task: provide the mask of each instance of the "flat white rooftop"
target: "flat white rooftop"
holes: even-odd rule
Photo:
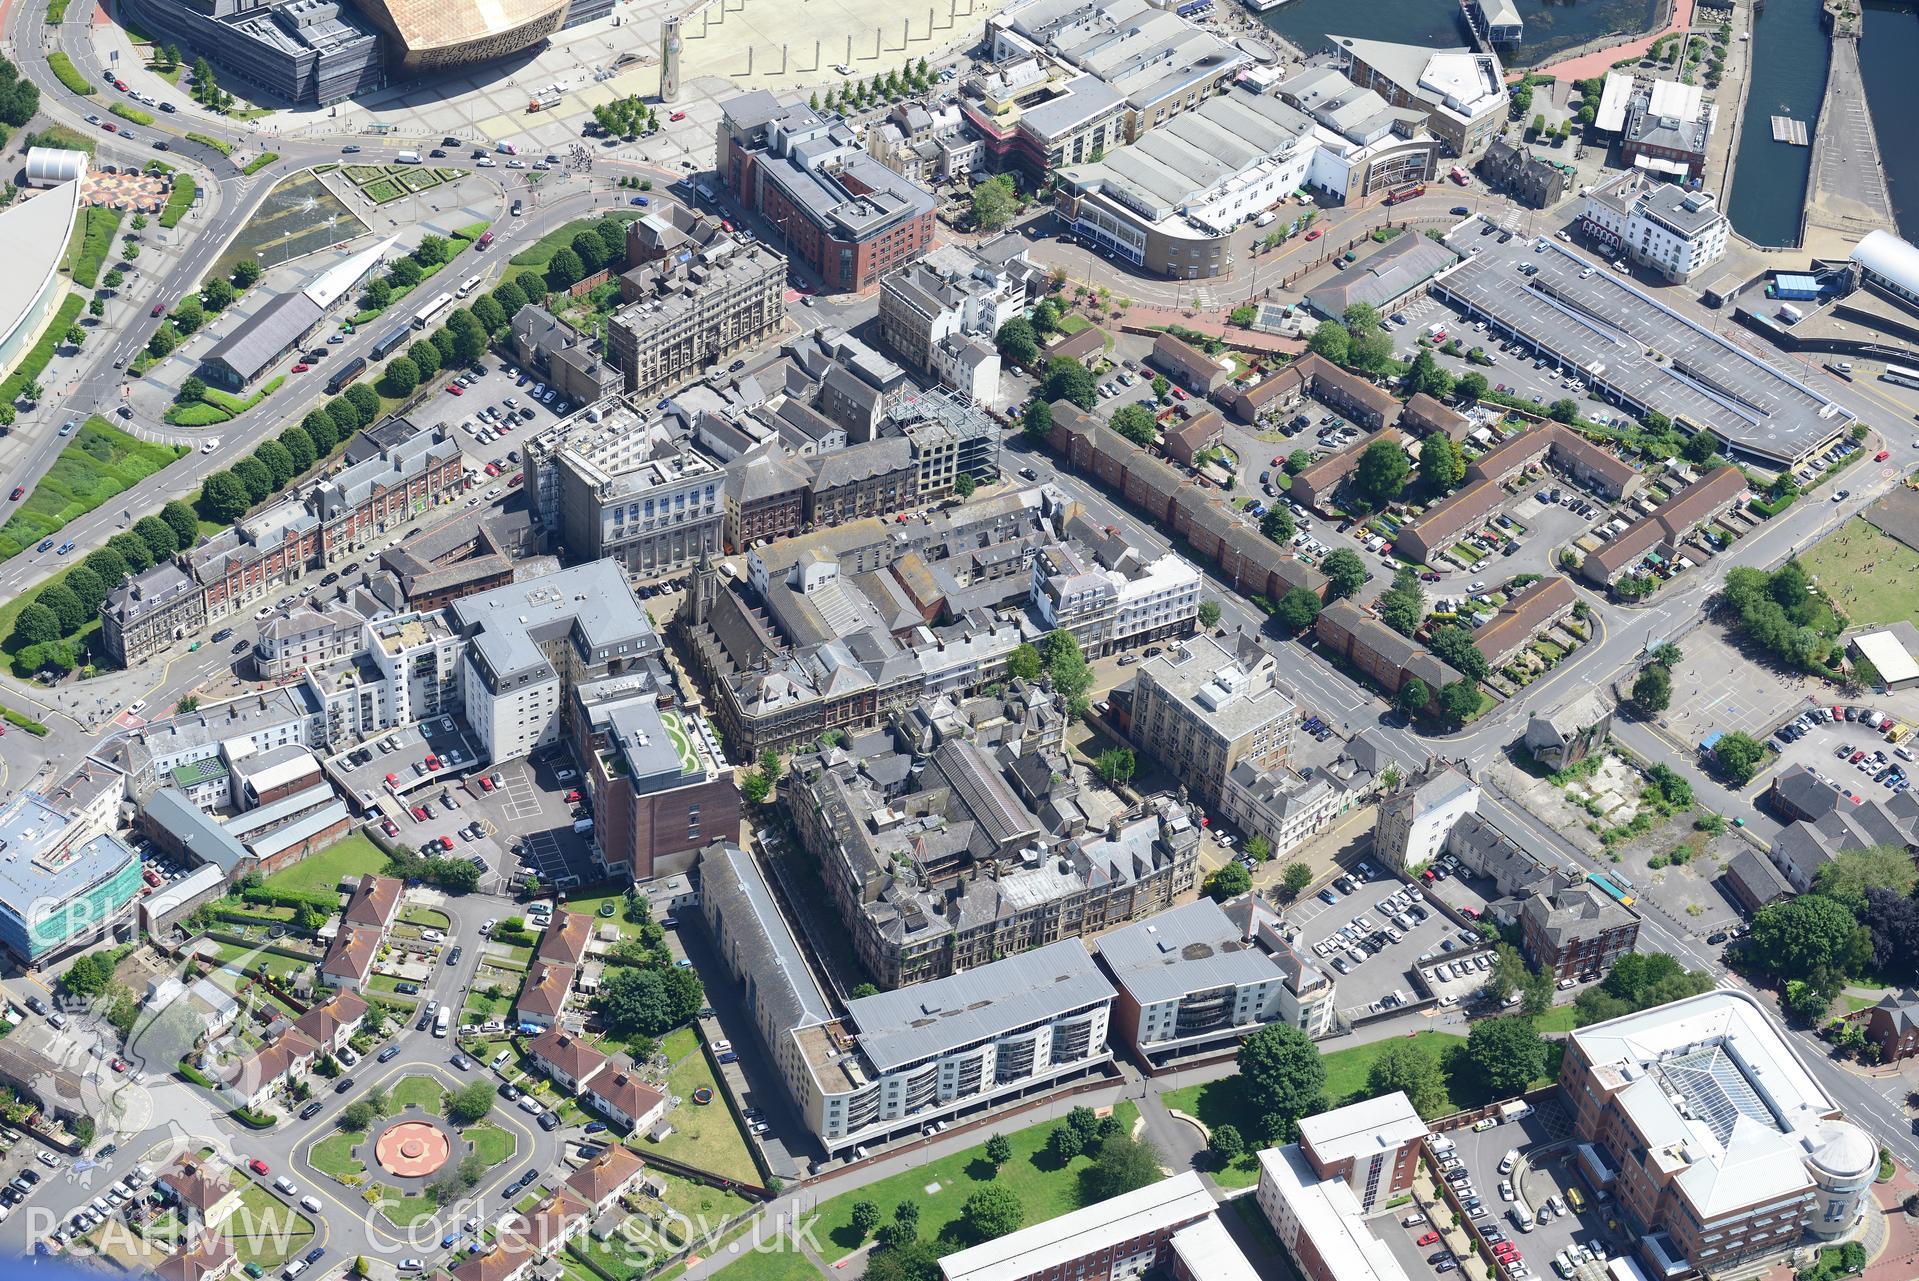
[[[1197,1173],[1189,1171],[941,1259],[941,1270],[946,1281],[1013,1281],[1058,1268],[1119,1242],[1213,1214],[1216,1204]]]

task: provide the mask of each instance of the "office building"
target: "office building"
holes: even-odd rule
[[[1684,283],[1722,258],[1728,245],[1729,223],[1713,194],[1631,176],[1587,194],[1580,221],[1587,234],[1633,262],[1654,269],[1672,283]]]
[[[620,276],[621,305],[607,321],[607,353],[624,377],[626,391],[647,399],[675,390],[717,364],[778,334],[785,315],[786,259],[764,243],[743,241],[722,228],[718,220],[677,204],[662,204],[628,228],[629,269]]]
[[[1406,876],[1414,876],[1440,854],[1454,825],[1462,818],[1476,813],[1481,793],[1471,779],[1454,765],[1439,763],[1411,780],[1399,791],[1380,801],[1374,837],[1374,850],[1387,866]]]
[[[1023,313],[1028,297],[1040,288],[1040,274],[1025,258],[1023,238],[1010,235],[977,247],[943,246],[883,280],[879,298],[879,332],[883,343],[911,368],[978,404],[997,399],[1000,371],[999,353],[992,344],[1001,324]]]
[[[387,83],[385,42],[376,26],[346,0],[290,0],[262,5],[243,0],[195,0],[191,3],[168,3],[163,0],[130,0],[124,12],[157,40],[208,58],[222,74],[297,105],[325,106],[382,88]]]
[[[1552,967],[1561,977],[1605,974],[1619,958],[1634,951],[1639,932],[1639,915],[1586,881],[1563,885],[1545,885],[1523,899],[1519,912],[1522,951],[1535,967]]]
[[[1319,145],[1308,170],[1307,184],[1348,203],[1385,195],[1400,187],[1431,181],[1444,144],[1426,128],[1429,112],[1423,107],[1394,106],[1376,91],[1356,85],[1339,67],[1325,64],[1305,67],[1278,85],[1278,97],[1315,120]]]
[[[717,135],[718,171],[725,188],[738,200],[774,227],[788,252],[818,276],[827,292],[862,291],[878,283],[886,274],[915,259],[932,245],[934,201],[925,188],[885,167],[861,148],[858,138],[842,120],[820,116],[803,104],[783,106],[766,90],[755,90],[724,101]]]
[[[1190,633],[1196,622],[1200,590],[1199,572],[1181,556],[1170,551],[1148,562],[1129,546],[1095,538],[1088,543],[1058,543],[1040,549],[1033,557],[1031,600],[1045,630],[1069,630],[1090,658]]]
[[[1636,75],[1629,71],[1614,71],[1607,74],[1593,124],[1596,131],[1619,138],[1623,158],[1628,164],[1661,180],[1675,180],[1683,184],[1703,176],[1709,139],[1716,122],[1717,104],[1705,98],[1705,86]]]
[[[206,590],[173,561],[168,559],[112,589],[101,606],[102,639],[111,662],[125,669],[170,648],[173,643],[204,627],[207,621]]]
[[[581,684],[644,667],[661,653],[661,642],[616,563],[602,560],[568,568],[532,581],[464,598],[449,607],[451,626],[466,642],[460,682],[466,722],[478,737],[490,762],[514,761],[558,739],[562,729],[562,692]]]
[[[1139,667],[1133,688],[1132,737],[1141,750],[1157,758],[1208,805],[1220,805],[1235,766],[1243,760],[1261,771],[1279,768],[1289,760],[1300,715],[1296,698],[1276,681],[1277,660],[1255,643],[1242,642],[1235,648],[1207,634],[1187,639],[1167,653],[1146,660]]]
[[[1218,1225],[1213,1198],[1198,1174],[1188,1171],[941,1258],[940,1267],[943,1281],[1121,1281],[1176,1264],[1176,1242],[1181,1234],[1203,1224]],[[1235,1281],[1224,1269],[1205,1272],[1206,1281]]]
[[[127,918],[142,884],[139,858],[113,834],[98,833],[96,824],[80,820],[81,811],[34,791],[22,791],[0,810],[0,848],[6,852],[0,863],[0,945],[21,968],[34,970],[74,949],[98,940]]]
[[[1219,803],[1219,812],[1244,834],[1263,836],[1270,844],[1273,858],[1282,860],[1330,823],[1349,803],[1345,791],[1319,770],[1309,779],[1285,767],[1264,768],[1241,759],[1230,768]]]
[[[1464,47],[1438,49],[1330,34],[1327,38],[1343,62],[1347,76],[1356,86],[1374,91],[1395,107],[1424,110],[1426,129],[1456,157],[1473,157],[1503,129],[1509,111],[1504,69],[1495,54]]]
[[[1694,1268],[1710,1275],[1778,1254],[1807,1240],[1828,1242],[1854,1229],[1878,1171],[1877,1145],[1857,1124],[1843,1119],[1840,1110],[1757,1000],[1744,992],[1718,989],[1572,1031],[1561,1063],[1560,1082],[1574,1112],[1574,1153],[1582,1174],[1595,1188],[1613,1195],[1649,1272],[1664,1276]]]
[[[677,421],[624,397],[590,405],[528,444],[529,498],[537,503],[539,521],[572,561],[611,559],[637,578],[657,578],[679,573],[706,555],[719,553],[723,522],[721,488],[724,480],[719,463],[687,438]]]
[[[575,719],[583,728],[586,771],[594,801],[595,847],[606,874],[642,881],[690,868],[695,852],[715,841],[738,839],[742,806],[733,770],[727,765],[720,745],[702,716],[660,705],[661,693],[648,678],[613,678],[574,689]]]
[[[1118,992],[1111,1019],[1114,1042],[1158,1069],[1191,1057],[1229,1055],[1243,1037],[1273,1022],[1284,1022],[1314,1037],[1326,1035],[1335,1021],[1335,983],[1330,973],[1282,939],[1279,919],[1248,897],[1224,907],[1208,898],[1201,898],[1104,934],[1094,945],[1094,953]]]

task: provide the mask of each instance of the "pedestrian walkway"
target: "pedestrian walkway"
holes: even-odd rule
[[[1573,81],[1604,75],[1618,62],[1642,57],[1659,39],[1677,32],[1690,30],[1695,0],[1675,0],[1673,14],[1667,25],[1659,31],[1626,42],[1586,52],[1536,70],[1534,74],[1554,76],[1561,81]]]

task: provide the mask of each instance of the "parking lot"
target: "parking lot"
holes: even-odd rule
[[[1868,705],[1824,705],[1776,727],[1769,744],[1780,752],[1776,775],[1800,765],[1858,801],[1870,796],[1882,800],[1896,792],[1906,790],[1919,753],[1901,743],[1887,743],[1884,724],[1877,728],[1861,720],[1847,721],[1845,712],[1877,712]],[[1841,707],[1841,715],[1833,717],[1833,706]]]
[[[1567,1121],[1562,1104],[1555,1100],[1521,1119],[1480,1129],[1464,1128],[1444,1136],[1454,1144],[1452,1168],[1441,1173],[1454,1182],[1463,1203],[1469,1188],[1489,1214],[1473,1219],[1492,1248],[1507,1240],[1534,1277],[1557,1275],[1597,1281],[1605,1276],[1607,1259],[1629,1244],[1608,1227],[1603,1209],[1592,1202],[1592,1191],[1573,1170],[1574,1148],[1566,1141]],[[1583,1247],[1591,1252],[1562,1270],[1553,1263],[1563,1252]],[[1520,1227],[1529,1218],[1531,1228]]]
[[[1419,999],[1420,993],[1414,974],[1423,953],[1441,954],[1464,947],[1463,931],[1425,901],[1425,894],[1376,867],[1362,863],[1319,896],[1304,899],[1287,912],[1288,920],[1300,929],[1299,941],[1338,972],[1342,1014],[1351,1020]],[[1363,883],[1359,880],[1360,868],[1372,873]],[[1324,894],[1336,895],[1337,903],[1325,903]],[[1342,892],[1341,885],[1351,885],[1353,892]]]

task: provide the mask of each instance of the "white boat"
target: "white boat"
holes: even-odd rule
[[[1264,12],[1278,7],[1284,4],[1288,0],[1241,0],[1245,7],[1255,12]]]

